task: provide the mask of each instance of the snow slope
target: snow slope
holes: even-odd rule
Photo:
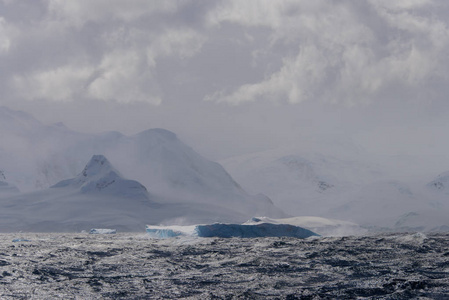
[[[211,220],[211,216],[217,216],[216,221],[223,220],[224,216],[233,216],[232,221],[243,221],[254,215],[268,215],[274,217],[286,216],[279,208],[275,207],[269,198],[262,195],[248,195],[218,163],[207,160],[181,141],[174,133],[163,129],[149,129],[133,136],[126,136],[117,132],[109,132],[91,135],[74,132],[61,124],[46,126],[27,114],[2,107],[0,111],[0,126],[0,136],[5,137],[0,149],[0,166],[10,174],[9,183],[16,185],[21,191],[30,192],[47,189],[62,180],[69,180],[58,185],[77,185],[69,179],[80,180],[77,175],[84,165],[93,155],[101,154],[107,157],[117,168],[124,177],[136,179],[150,190],[152,195],[167,204],[182,207],[188,218],[199,215],[185,208],[194,206],[201,210],[210,212],[209,217],[201,218]],[[117,172],[113,172],[104,182],[113,180]],[[175,218],[182,223],[183,215],[180,211]]]
[[[446,196],[449,192],[449,173],[443,173],[428,184],[425,179],[428,172],[436,167],[432,165],[425,169],[422,174],[415,174],[411,171],[420,170],[426,160],[413,163],[417,158],[403,157],[372,157],[367,154],[355,153],[349,149],[347,153],[354,153],[352,157],[343,155],[339,157],[318,152],[308,152],[313,148],[309,145],[306,151],[299,149],[276,149],[230,158],[222,162],[232,176],[241,183],[244,188],[250,191],[258,190],[269,196],[275,204],[291,214],[302,216],[307,215],[353,222],[371,230],[410,231],[420,228],[427,231],[444,228],[449,225],[449,219],[440,216],[449,211],[449,200]],[[316,227],[315,232],[321,233]]]
[[[380,171],[374,166],[355,160],[346,160],[318,153],[304,153],[297,149],[275,150],[255,153],[232,158],[221,162],[235,179],[242,184],[243,188],[251,192],[259,191],[269,196],[275,204],[287,211],[292,215],[308,215],[325,216],[330,208],[343,203],[348,195],[379,175]]]
[[[143,231],[146,224],[191,224],[219,222],[236,222],[248,218],[248,214],[230,207],[218,206],[213,203],[185,203],[170,201],[162,197],[153,195],[139,182],[124,178],[120,174],[103,155],[94,155],[82,171],[76,177],[59,182],[50,188],[38,191],[0,199],[0,231],[6,232],[15,231],[53,232],[90,230],[92,228],[112,228],[122,231]]]
[[[15,231],[19,230],[34,231],[74,231],[87,230],[93,227],[113,227],[123,230],[135,231],[142,228],[149,220],[148,214],[153,210],[155,205],[151,201],[150,196],[145,187],[136,181],[124,179],[110,164],[104,156],[98,155],[92,158],[81,173],[75,178],[63,181],[48,189],[7,198],[0,200],[1,214],[1,227],[3,231]]]
[[[119,172],[117,171],[103,155],[94,155],[81,173],[76,178],[61,181],[50,188],[67,188],[78,189],[83,194],[93,194],[97,193],[105,195],[109,195],[118,197],[135,198],[135,197],[148,198],[148,194],[147,190],[143,185],[136,181],[132,180],[123,179]]]

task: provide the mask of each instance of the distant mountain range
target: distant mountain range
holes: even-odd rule
[[[74,132],[61,124],[46,126],[27,114],[2,107],[0,111],[0,132],[2,139],[0,150],[0,197],[1,221],[3,228],[42,231],[50,231],[56,228],[66,230],[90,229],[86,226],[113,226],[129,230],[144,230],[144,225],[174,222],[188,224],[223,221],[242,222],[255,215],[286,216],[284,212],[275,206],[268,197],[261,195],[252,196],[245,192],[219,164],[206,159],[179,140],[175,134],[163,129],[151,129],[133,136],[127,136],[114,132],[92,135]],[[121,216],[134,220],[125,222]],[[9,196],[15,192],[16,196]]]
[[[411,157],[401,156],[391,157],[380,163],[365,157],[362,150],[347,141],[336,141],[336,150],[329,144],[321,144],[318,151],[306,144],[303,149],[277,149],[229,158],[219,164],[206,159],[180,140],[174,133],[163,129],[150,129],[129,137],[118,132],[95,134],[79,133],[71,130],[61,123],[50,125],[42,124],[31,115],[0,106],[0,231],[30,230],[39,231],[74,231],[87,230],[91,227],[114,227],[121,230],[134,231],[144,230],[144,225],[186,225],[219,222],[244,222],[253,217],[285,218],[291,216],[309,216],[322,217],[321,224],[337,224],[332,233],[351,227],[337,219],[356,223],[374,231],[439,231],[449,230],[449,172],[430,178],[422,177],[417,180],[408,180],[396,175],[422,169],[426,164]]]
[[[392,167],[401,160],[407,163],[407,157],[393,157],[383,165],[356,153],[340,158],[328,153],[324,154],[316,151],[303,151],[299,149],[277,149],[268,151],[252,153],[227,159],[221,162],[231,174],[248,191],[259,191],[269,196],[275,204],[294,216],[317,216],[351,221],[375,231],[446,231],[449,227],[449,172],[443,173],[432,180],[425,180],[389,179],[396,170]],[[418,164],[418,160],[410,160],[409,164]],[[351,147],[348,147],[347,153],[351,153]],[[329,149],[323,149],[324,153]]]

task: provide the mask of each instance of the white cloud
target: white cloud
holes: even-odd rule
[[[161,99],[152,93],[145,93],[142,89],[142,85],[149,84],[152,77],[150,72],[146,67],[146,62],[142,59],[142,55],[136,51],[129,50],[127,51],[116,51],[105,55],[99,67],[100,74],[89,86],[88,91],[88,95],[94,99],[107,100],[115,100],[120,103],[143,102],[151,103],[157,105],[161,103]]]
[[[320,100],[334,102],[352,103],[376,100],[382,92],[395,86],[405,90],[419,89],[435,76],[441,79],[447,78],[449,62],[445,55],[449,49],[449,31],[446,21],[433,17],[416,14],[414,10],[425,7],[432,9],[432,1],[416,0],[398,1],[393,4],[389,1],[371,1],[371,3],[357,3],[350,1],[333,2],[313,1],[227,1],[207,16],[208,24],[217,27],[231,23],[246,27],[256,28],[262,26],[270,29],[271,44],[266,48],[274,52],[281,47],[296,48],[296,53],[284,57],[282,66],[278,70],[267,75],[264,80],[254,83],[244,84],[232,91],[221,90],[204,99],[235,104],[266,99],[296,103],[308,100]]]
[[[120,103],[145,102],[159,105],[162,101],[158,89],[154,83],[156,80],[154,72],[158,59],[162,57],[181,58],[181,59],[193,56],[200,50],[205,40],[203,36],[189,29],[172,29],[156,34],[146,36],[144,32],[133,29],[131,33],[122,35],[121,30],[108,39],[119,48],[105,54],[98,68],[99,75],[90,85],[88,91],[89,96],[96,99],[107,100],[113,99]],[[126,44],[131,45],[126,48],[119,50]],[[126,42],[122,43],[124,39]],[[137,44],[133,43],[135,40]]]
[[[32,21],[33,27],[26,28],[30,23],[18,22],[17,38],[18,48],[16,60],[21,61],[23,57],[29,63],[20,63],[21,70],[10,75],[8,83],[14,90],[15,95],[29,100],[44,99],[55,101],[73,101],[80,98],[93,100],[112,101],[120,103],[145,102],[156,105],[160,105],[162,92],[159,86],[157,75],[157,64],[160,59],[185,59],[196,55],[206,41],[206,37],[188,26],[154,23],[153,18],[161,18],[162,22],[190,1],[149,1],[143,0],[121,1],[117,0],[73,1],[47,0],[44,4],[42,17]],[[6,22],[0,17],[0,54],[9,50],[10,42],[5,30]],[[9,8],[13,8],[14,3],[10,3]]]
[[[190,1],[102,0],[82,0],[78,1],[46,0],[30,16],[37,18],[26,22],[8,17],[8,23],[0,17],[0,52],[7,62],[17,61],[20,68],[10,63],[7,77],[14,78],[12,87],[27,99],[49,98],[53,100],[74,101],[77,97],[124,103],[141,102],[160,104],[170,87],[177,86],[176,75],[168,83],[166,73],[179,71],[177,75],[195,78],[194,97],[235,104],[268,99],[275,102],[296,103],[312,100],[351,104],[373,101],[385,94],[393,95],[390,90],[397,92],[423,89],[430,79],[443,81],[448,77],[449,59],[445,57],[449,47],[449,32],[446,19],[435,12],[442,3],[429,0],[316,1],[300,0],[232,0],[201,4]],[[9,2],[8,9],[16,4]],[[193,8],[201,8],[199,13]]]
[[[50,70],[39,72],[26,76],[14,76],[13,83],[20,96],[28,100],[43,99],[47,99],[53,101],[68,101],[72,100],[74,96],[80,93],[84,88],[85,83],[93,71],[92,67],[67,65],[65,66]]]
[[[171,29],[159,35],[156,39],[151,42],[147,49],[147,59],[149,65],[155,65],[155,61],[157,57],[176,56],[180,58],[188,58],[198,53],[206,40],[204,36],[190,29],[177,30]]]

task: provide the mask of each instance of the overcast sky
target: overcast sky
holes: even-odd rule
[[[149,128],[160,127],[174,131],[195,149],[213,159],[285,145],[300,145],[302,140],[309,136],[341,137],[351,139],[374,152],[394,154],[448,154],[449,102],[447,98],[449,87],[449,2],[445,0],[346,0],[333,1],[309,0],[159,1],[137,0],[30,0],[26,1],[0,0],[0,104],[29,112],[45,123],[62,121],[70,128],[85,132],[117,130],[129,135]]]

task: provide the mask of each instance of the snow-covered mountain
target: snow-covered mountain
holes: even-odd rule
[[[0,226],[2,231],[16,231],[20,230],[33,231],[74,231],[87,230],[91,227],[116,227],[122,230],[134,231],[144,227],[147,222],[151,221],[150,217],[152,212],[155,208],[145,187],[136,181],[124,179],[110,164],[104,156],[96,155],[89,162],[81,173],[73,179],[61,181],[51,188],[1,199],[0,204]]]
[[[2,142],[0,145],[0,165],[5,174],[8,174],[8,182],[18,187],[22,191],[27,192],[49,187],[64,178],[74,177],[83,165],[94,153],[91,154],[81,160],[76,159],[74,160],[67,156],[67,151],[90,136],[72,131],[60,124],[50,125],[46,126],[30,115],[20,111],[15,111],[5,107],[0,107],[0,138]]]
[[[240,207],[220,206],[213,203],[176,202],[170,201],[163,197],[152,195],[143,185],[136,181],[123,178],[120,174],[103,155],[94,155],[80,174],[73,178],[61,181],[50,188],[0,199],[0,231],[34,231],[39,232],[88,230],[92,228],[113,228],[122,231],[143,231],[146,224],[188,224],[222,222],[238,222],[249,217]]]
[[[165,205],[172,205],[174,211],[161,217],[150,219],[146,223],[155,224],[156,220],[167,222],[171,217],[173,222],[188,223],[224,221],[242,222],[255,215],[268,215],[274,217],[286,216],[279,208],[275,207],[268,197],[261,195],[252,196],[245,192],[218,163],[207,160],[177,138],[176,134],[163,129],[151,129],[132,136],[126,136],[117,132],[109,132],[93,135],[74,132],[61,124],[46,126],[27,114],[2,107],[0,111],[0,124],[5,126],[0,127],[0,134],[3,142],[0,149],[0,165],[8,175],[8,185],[14,185],[38,198],[48,197],[53,199],[55,194],[71,189],[90,197],[101,189],[103,194],[107,192],[111,195],[120,196],[123,191],[123,187],[146,186],[153,197]],[[96,172],[97,160],[104,163],[101,174]],[[97,154],[105,155],[117,169],[113,168],[102,156],[92,157]],[[123,178],[132,178],[140,182],[126,181],[116,184]],[[84,169],[94,173],[79,172],[84,168],[84,164],[93,158]],[[136,188],[134,192],[144,193]],[[35,195],[39,189],[43,192]]]
[[[346,198],[346,195],[374,179],[378,177],[381,171],[372,166],[359,161],[339,159],[329,155],[324,155],[320,153],[296,152],[290,153],[291,149],[281,149],[262,152],[230,158],[221,162],[237,181],[241,183],[243,188],[251,192],[259,191],[269,196],[275,204],[294,215],[325,215],[330,207],[338,205],[340,200]]]
[[[145,211],[148,224],[193,224],[215,222],[242,222],[254,216],[268,216],[272,218],[287,218],[281,209],[294,216],[317,216],[354,222],[372,228],[387,227],[391,229],[423,228],[427,230],[449,226],[441,214],[449,211],[449,173],[443,173],[431,181],[427,179],[438,168],[444,167],[444,159],[430,160],[407,156],[381,157],[371,156],[349,141],[334,140],[330,143],[318,143],[316,147],[309,140],[303,147],[278,149],[234,157],[221,162],[226,168],[203,157],[183,142],[172,132],[162,129],[150,129],[129,137],[118,132],[109,132],[98,134],[85,134],[74,132],[62,124],[44,125],[28,114],[0,106],[0,199],[22,190],[48,206],[51,199],[69,199],[73,194],[78,198],[89,199],[108,194],[113,197],[124,196],[122,184],[137,193],[148,194],[147,200],[162,209]],[[14,207],[29,196],[18,195],[14,197],[19,202],[10,204]],[[104,162],[100,173],[94,171],[99,160]],[[98,154],[104,155],[93,158],[86,167],[85,163]],[[90,171],[84,176],[82,171],[85,167]]]
[[[50,188],[66,188],[77,189],[83,194],[96,194],[107,195],[116,197],[137,198],[148,198],[148,191],[143,185],[136,181],[124,179],[120,174],[103,155],[94,155],[81,173],[72,179],[63,180]]]
[[[403,231],[420,229],[425,230],[435,230],[449,225],[449,219],[441,217],[443,211],[449,213],[449,173],[444,173],[426,185],[425,175],[420,177],[410,173],[418,167],[409,164],[413,162],[406,157],[382,157],[378,159],[359,152],[350,157],[346,156],[336,157],[330,154],[324,154],[317,151],[313,152],[309,144],[306,151],[299,149],[276,149],[230,158],[221,162],[235,179],[240,182],[243,188],[249,191],[257,190],[269,196],[276,205],[295,216],[317,216],[350,221],[374,230],[393,230]],[[399,165],[404,169],[401,174],[397,169]]]

